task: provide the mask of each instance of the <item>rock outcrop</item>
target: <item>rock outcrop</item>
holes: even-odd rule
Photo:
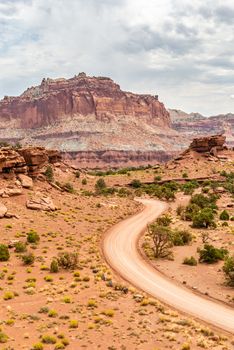
[[[39,145],[51,149],[58,149],[63,152],[66,158],[71,158],[74,164],[91,167],[98,166],[102,167],[111,163],[117,166],[145,164],[149,162],[153,163],[157,160],[167,160],[169,155],[178,150],[183,142],[182,138],[171,127],[169,114],[162,103],[158,100],[158,96],[138,94],[122,91],[118,85],[108,78],[100,77],[89,77],[84,74],[80,74],[70,79],[43,79],[41,85],[30,88],[18,97],[5,97],[0,103],[0,141],[15,143],[19,142],[24,146],[29,144],[35,146]],[[52,152],[50,157],[54,157]]]
[[[24,174],[27,174],[33,178],[37,177],[42,171],[42,170],[46,165],[55,163],[61,161],[61,155],[59,151],[49,150],[49,151],[42,147],[33,147],[18,149],[14,149],[11,147],[4,147],[0,149],[0,174],[4,175],[4,177],[9,177],[17,175],[23,186],[28,188],[32,187],[32,183],[29,178]]]
[[[229,114],[206,117],[198,113],[192,113],[188,114],[180,110],[173,109],[169,109],[170,116],[171,120],[171,127],[181,135],[183,135],[185,140],[187,140],[187,145],[195,137],[201,137],[213,135],[218,134],[224,134],[226,137],[226,142],[229,147],[234,147],[234,114],[230,113]]]
[[[158,97],[149,95],[139,95],[128,92],[123,92],[118,85],[108,78],[102,77],[89,77],[82,73],[70,79],[43,79],[41,85],[27,89],[20,97],[5,97],[0,103],[0,116],[2,120],[10,121],[14,120],[16,127],[23,129],[33,129],[51,125],[67,116],[81,115],[83,116],[94,115],[99,120],[106,121],[119,116],[134,117],[148,120],[153,125],[168,127],[170,124],[169,114],[162,103],[158,101]]]
[[[223,149],[226,138],[224,135],[211,135],[213,136],[202,137],[193,139],[192,143],[191,143],[189,148],[195,151],[200,153],[211,152],[213,153]]]

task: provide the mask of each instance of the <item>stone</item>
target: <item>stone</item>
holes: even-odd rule
[[[6,215],[7,211],[7,207],[2,203],[0,203],[0,218],[2,218]]]
[[[23,174],[19,174],[18,177],[22,185],[22,187],[29,189],[32,189],[33,187],[33,182],[32,178],[31,178],[28,176]]]
[[[227,138],[223,135],[211,135],[213,136],[202,137],[193,139],[192,143],[190,144],[189,148],[199,153],[211,152],[212,150],[212,153],[215,148],[216,157],[217,156],[217,152],[218,150],[222,150],[226,139]]]
[[[35,197],[26,201],[26,207],[29,209],[36,210],[49,211],[53,211],[57,210],[57,208],[50,197]]]

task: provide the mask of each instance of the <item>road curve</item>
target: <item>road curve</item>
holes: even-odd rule
[[[111,267],[120,274],[123,278],[142,290],[177,309],[229,332],[234,333],[234,310],[225,305],[202,297],[185,288],[174,283],[162,275],[145,261],[141,257],[137,249],[137,245],[140,234],[146,227],[146,225],[154,220],[166,209],[167,205],[157,200],[145,199],[137,199],[146,206],[143,211],[115,225],[108,233],[104,239],[103,244],[103,253]]]

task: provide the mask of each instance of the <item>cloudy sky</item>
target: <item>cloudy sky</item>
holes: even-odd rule
[[[167,107],[183,109],[188,112],[197,111],[207,115],[234,112],[234,0],[228,0],[79,0],[0,0],[0,97],[19,94],[29,86],[39,84],[43,77],[70,77],[83,71],[90,75],[107,76],[112,77],[125,90],[137,92],[158,94]]]

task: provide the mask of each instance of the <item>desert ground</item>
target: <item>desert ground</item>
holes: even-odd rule
[[[134,200],[135,195],[139,195],[139,190],[127,185],[136,178],[143,182],[151,181],[160,174],[160,179],[172,178],[174,169],[169,170],[168,165],[141,170],[128,170],[126,174],[118,174],[103,176],[94,175],[89,172],[78,172],[64,165],[58,164],[52,168],[57,189],[45,180],[35,181],[32,189],[23,189],[23,193],[17,196],[4,197],[0,200],[16,217],[0,219],[1,231],[1,244],[9,245],[10,259],[0,263],[1,289],[0,317],[1,325],[0,337],[1,349],[34,349],[63,349],[74,350],[79,348],[94,349],[134,349],[145,350],[168,349],[183,350],[203,348],[221,350],[233,348],[233,336],[181,313],[153,298],[124,280],[109,267],[102,252],[102,240],[107,231],[116,223],[142,210],[142,205]],[[201,264],[193,267],[180,264],[184,256],[196,255],[196,248],[201,243],[200,238],[201,230],[189,228],[195,237],[191,245],[173,248],[174,260],[155,260],[145,257],[150,263],[169,277],[200,293],[233,305],[233,290],[224,284],[224,276],[221,270],[221,262],[209,266]],[[51,262],[62,252],[78,253],[78,262],[76,267],[72,269],[60,268],[58,272],[51,271]],[[213,241],[219,245],[224,244],[233,250],[232,221],[228,227],[218,227],[210,232]],[[34,197],[51,197],[56,207],[55,211],[31,210],[25,207],[26,201]],[[170,202],[170,214],[172,218],[172,227],[189,227],[189,223],[179,219],[175,209],[180,203],[190,199],[178,190],[175,201]],[[26,263],[21,259],[27,252],[16,252],[15,242],[26,243],[25,249],[35,257],[35,261]],[[104,179],[107,188],[115,187],[116,191],[98,191],[95,185],[100,178]],[[231,196],[225,192],[219,201],[219,211],[225,203],[232,201]],[[1,188],[15,187],[15,179],[8,180],[1,179]],[[232,162],[220,163],[216,167],[216,171],[224,169],[228,172],[232,166]],[[37,242],[27,242],[29,232],[39,235]],[[176,171],[174,177],[184,173],[182,164]],[[66,183],[68,191],[59,191]],[[143,190],[142,196],[149,197]],[[147,234],[141,243],[148,239]]]

